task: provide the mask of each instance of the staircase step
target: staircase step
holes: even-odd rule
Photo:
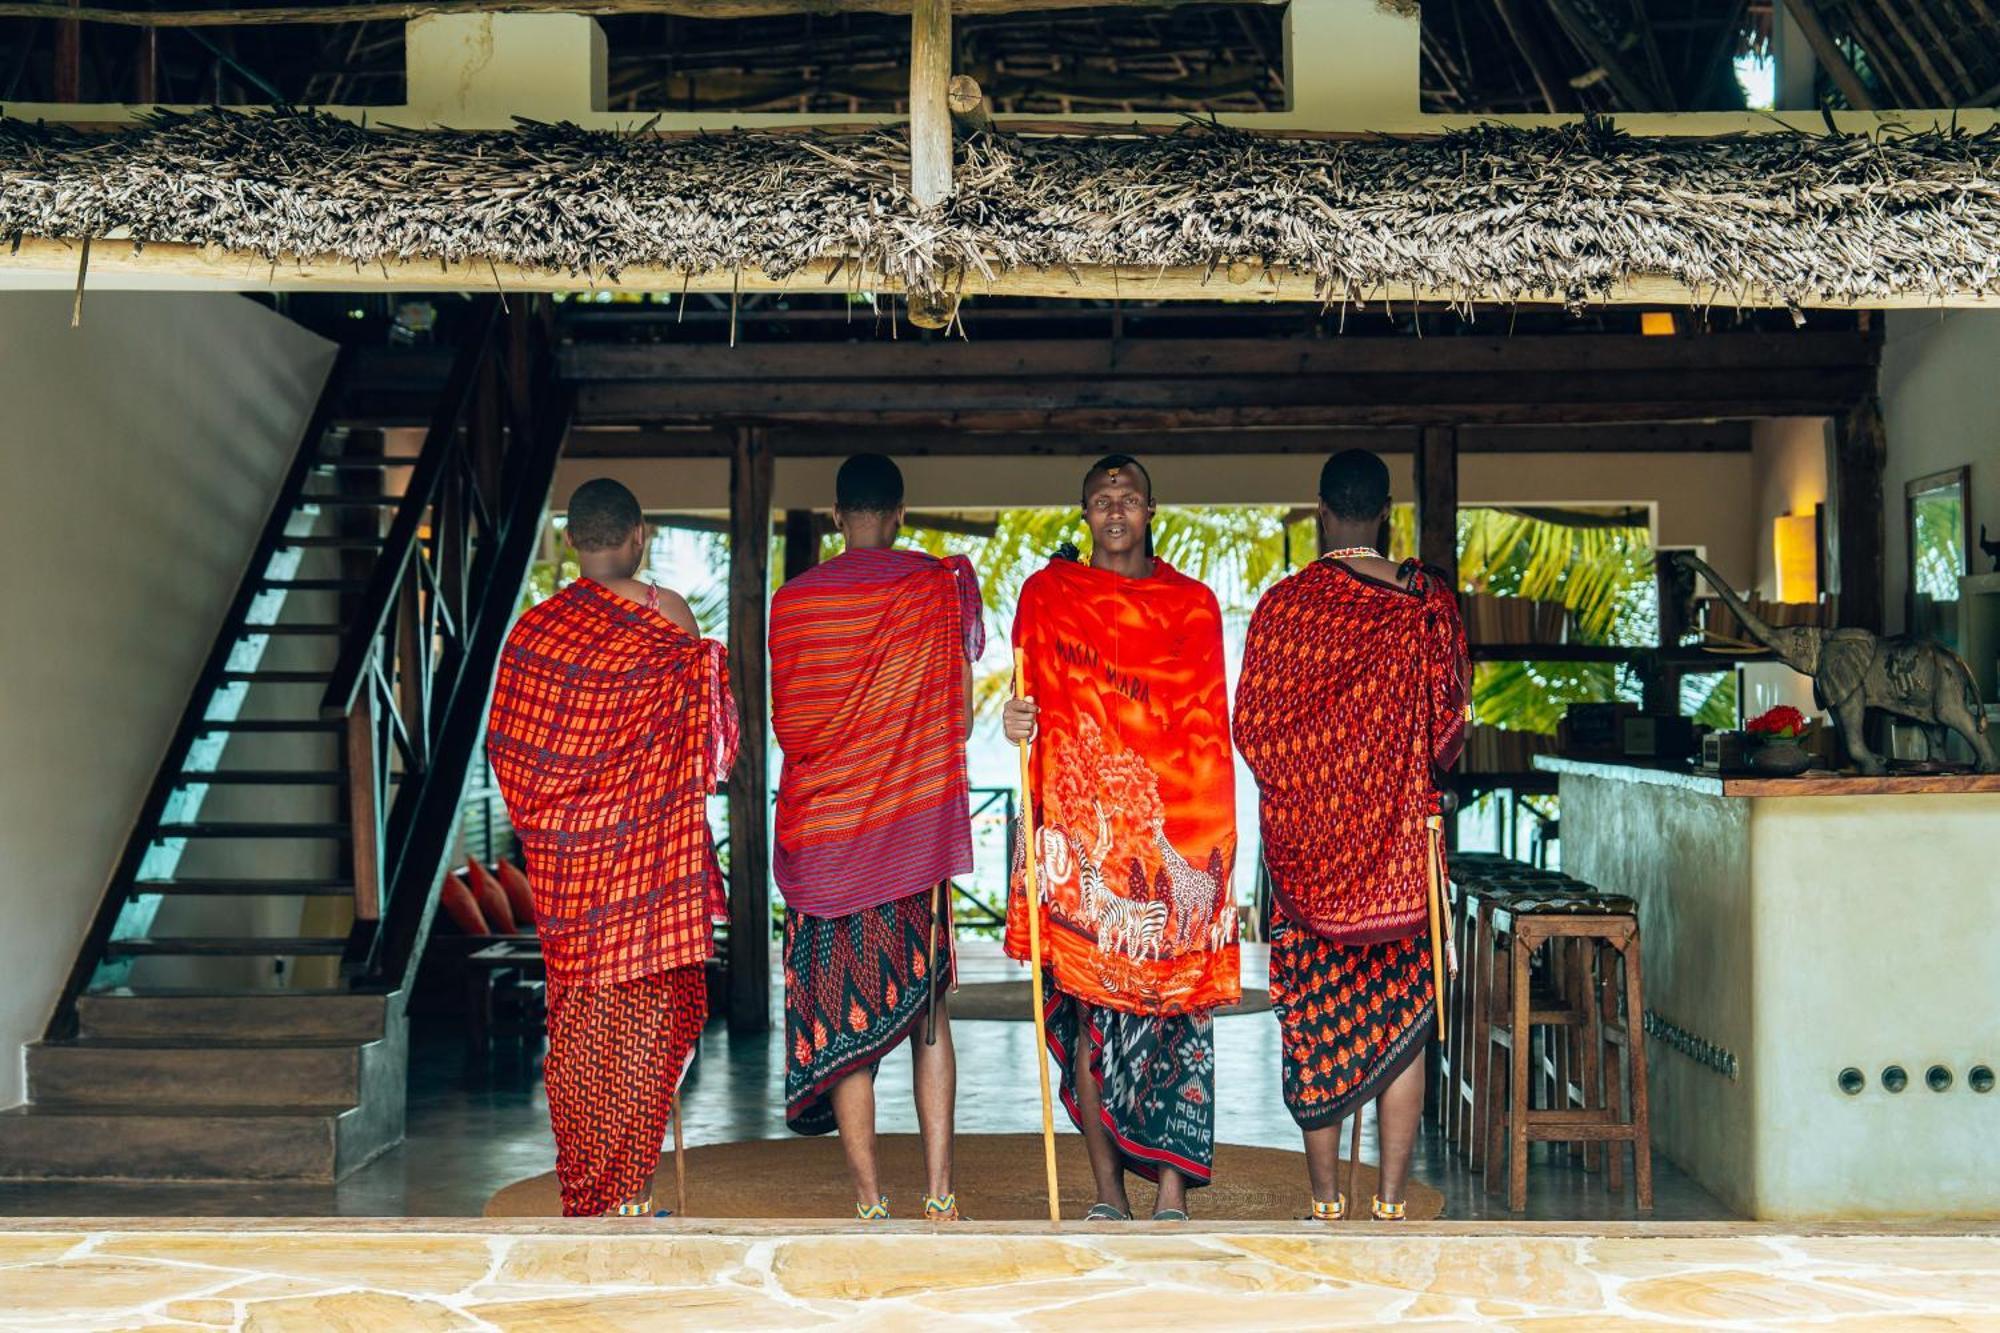
[[[347,726],[345,719],[312,718],[308,719],[259,719],[205,720],[200,725],[201,733],[284,734],[341,731]]]
[[[400,1109],[391,1117],[364,1107],[281,1108],[212,1106],[192,1107],[69,1108],[27,1105],[0,1111],[0,1178],[20,1180],[289,1181],[331,1183],[391,1146],[401,1135]]]
[[[380,548],[386,544],[386,537],[363,535],[311,535],[280,538],[276,545],[278,549],[294,548],[299,549],[323,548],[328,549],[367,549]]]
[[[271,770],[226,769],[207,772],[182,772],[176,782],[176,786],[213,785],[341,785],[347,781],[347,774],[336,770]],[[391,781],[400,780],[400,773],[391,775]]]
[[[332,679],[332,671],[275,670],[256,670],[252,671],[224,671],[219,678],[226,683],[238,682],[264,684],[324,684]]]
[[[185,1040],[201,1037],[278,1040],[287,1039],[372,1041],[384,1036],[389,1010],[390,995],[332,991],[207,992],[164,989],[125,988],[85,994],[77,1001],[81,1037],[90,1038],[136,1038],[161,1037]]]
[[[154,839],[177,838],[241,838],[324,839],[345,840],[351,836],[351,828],[347,823],[295,822],[233,822],[216,821],[193,823],[162,823],[155,828]]]
[[[266,578],[259,581],[260,587],[291,592],[359,592],[368,588],[368,581],[363,579],[299,578],[289,579]]]
[[[182,937],[136,937],[110,940],[105,946],[106,957],[171,956],[229,956],[252,957],[337,956],[345,953],[346,937],[248,937],[186,936]]]
[[[352,882],[336,880],[235,879],[209,879],[139,880],[133,883],[133,892],[175,896],[280,896],[303,897],[315,896],[336,897],[350,896],[354,892]]]
[[[296,499],[299,505],[310,505],[322,508],[354,509],[359,508],[374,508],[378,509],[395,508],[401,505],[403,497],[399,495],[357,495],[347,494],[335,495],[303,494]]]
[[[185,1039],[140,1038],[42,1042],[29,1045],[26,1058],[29,1100],[34,1104],[106,1108],[115,1106],[214,1105],[308,1108],[357,1105],[361,1093],[360,1044],[352,1041],[204,1041],[194,1045]]]
[[[266,625],[240,625],[234,637],[238,639],[254,636],[309,636],[313,635],[339,637],[346,633],[347,627],[339,624],[313,623],[289,623]]]
[[[373,471],[393,467],[413,467],[418,460],[414,457],[349,457],[323,458],[314,465],[317,469],[340,471]]]

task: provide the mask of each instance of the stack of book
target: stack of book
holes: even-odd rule
[[[1750,610],[1767,624],[1775,626],[1822,625],[1827,624],[1825,604],[1821,602],[1795,603],[1768,601],[1754,597],[1747,600]],[[1712,597],[1700,601],[1699,623],[1709,635],[1741,641],[1752,641],[1734,612],[1727,603]]]

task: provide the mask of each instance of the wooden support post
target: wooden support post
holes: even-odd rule
[[[81,24],[76,18],[58,20],[56,27],[52,88],[54,100],[61,103],[73,103],[80,100]],[[68,0],[68,8],[73,11],[80,9],[80,0]]]
[[[1420,434],[1416,459],[1418,557],[1422,562],[1442,570],[1453,588],[1457,587],[1458,437],[1457,427],[1424,427]]]
[[[820,534],[817,517],[811,510],[791,509],[784,512],[783,576],[786,582],[819,564]]]
[[[371,675],[347,720],[346,751],[355,920],[366,922],[379,921],[381,913],[381,878],[382,816],[378,794],[375,722],[376,692]]]
[[[737,430],[732,458],[728,652],[730,675],[740,719],[739,760],[729,782],[729,883],[728,1020],[732,1032],[757,1033],[769,1030],[770,905],[766,747],[768,708],[766,661],[773,460],[763,429],[748,426]]]
[[[1658,612],[1656,646],[1664,651],[1677,647],[1687,627],[1687,605],[1690,586],[1672,552],[1658,552],[1655,556],[1655,578]],[[1643,681],[1643,704],[1648,712],[1670,714],[1678,713],[1682,670],[1656,660]]]
[[[142,30],[137,43],[134,83],[135,102],[140,105],[151,105],[157,102],[158,28],[147,28]]]
[[[914,0],[911,11],[910,137],[913,197],[921,208],[943,203],[952,193],[953,136],[948,94],[952,49],[951,0]]]
[[[1834,418],[1833,532],[1835,589],[1838,595],[1837,626],[1884,631],[1886,627],[1884,469],[1886,442],[1879,401],[1873,397]]]
[[[1854,109],[1868,111],[1876,110],[1875,101],[1826,28],[1812,0],[1784,0],[1784,5],[1818,60]]]
[[[986,104],[983,91],[977,81],[969,75],[960,74],[951,76],[947,88],[947,100],[953,123],[960,134],[969,137],[979,133],[990,132],[993,128],[990,111]]]

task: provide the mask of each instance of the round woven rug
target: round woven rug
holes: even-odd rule
[[[1029,982],[1025,980],[963,982],[950,996],[950,1015],[954,1021],[1032,1021],[1032,1007]],[[1245,987],[1241,1003],[1216,1009],[1216,1015],[1263,1013],[1271,1010],[1269,991]]]
[[[838,1138],[828,1137],[741,1141],[688,1149],[688,1217],[746,1219],[852,1219],[854,1203]],[[1223,1144],[1215,1149],[1214,1183],[1191,1194],[1191,1211],[1197,1221],[1272,1221],[1303,1217],[1310,1209],[1303,1153]],[[964,1215],[978,1222],[1046,1219],[1039,1134],[960,1135],[955,1144],[958,1195]],[[908,1219],[921,1215],[923,1173],[920,1141],[916,1135],[894,1133],[877,1141],[881,1178],[896,1217]],[[491,1197],[483,1213],[490,1218],[559,1216],[558,1187],[553,1172],[510,1184]],[[1065,1218],[1080,1218],[1093,1200],[1082,1137],[1065,1131],[1056,1137]],[[1416,1180],[1408,1188],[1408,1216],[1414,1220],[1433,1220],[1443,1215],[1443,1195]],[[673,1207],[673,1165],[670,1151],[662,1157],[655,1185],[656,1207]],[[1356,1181],[1362,1216],[1376,1185],[1376,1168],[1363,1162]],[[1133,1204],[1142,1218],[1150,1213],[1153,1189],[1135,1177],[1131,1184]],[[1347,1166],[1343,1163],[1340,1180],[1346,1190]]]

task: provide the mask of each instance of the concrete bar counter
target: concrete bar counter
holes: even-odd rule
[[[2000,1001],[2000,776],[1725,778],[1684,770],[1543,756],[1536,766],[1560,775],[1562,866],[1570,874],[1640,904],[1654,1146],[1744,1217],[1778,1220],[2000,1216]]]

